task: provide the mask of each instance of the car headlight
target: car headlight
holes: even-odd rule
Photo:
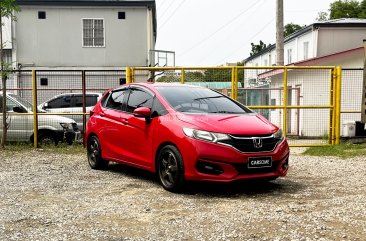
[[[74,129],[73,128],[72,123],[60,123],[60,124],[65,131],[69,131]]]
[[[283,139],[284,135],[283,137],[283,133],[282,129],[279,129],[278,131],[273,134],[274,138],[279,139]]]
[[[183,128],[183,131],[186,136],[196,139],[216,143],[222,140],[227,140],[231,139],[229,135],[221,133],[210,132],[206,131],[193,129],[189,128]]]

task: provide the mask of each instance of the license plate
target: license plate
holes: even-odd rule
[[[272,161],[271,157],[249,157],[248,162],[248,168],[261,168],[272,167]]]

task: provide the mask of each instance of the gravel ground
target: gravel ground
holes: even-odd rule
[[[84,154],[53,154],[37,151],[6,152],[2,151],[0,155],[0,240],[7,240],[366,240],[366,156],[343,160],[338,158],[310,157],[295,153],[291,157],[291,168],[287,177],[264,184],[246,182],[227,185],[192,183],[188,192],[181,194],[172,194],[162,189],[152,175],[126,166],[111,164],[107,171],[94,171],[89,168]]]

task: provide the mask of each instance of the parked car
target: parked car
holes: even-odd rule
[[[156,172],[162,185],[166,190],[174,192],[180,190],[186,181],[203,181],[226,182],[248,179],[261,179],[270,180],[286,175],[289,165],[289,149],[288,144],[280,129],[262,116],[254,112],[241,104],[218,92],[206,88],[194,86],[163,83],[135,83],[111,90],[104,95],[91,112],[91,116],[87,124],[86,137],[88,164],[94,169],[101,169],[106,168],[109,161],[118,162]]]
[[[8,116],[7,122],[9,125],[7,132],[7,141],[29,141],[33,142],[34,138],[33,114],[33,108],[31,104],[17,95],[11,94],[7,94],[7,101],[6,105]],[[80,132],[77,127],[76,122],[72,119],[56,115],[38,115],[38,143],[41,145],[51,142],[55,144],[59,142],[65,141],[70,144],[74,141],[80,139]],[[3,124],[2,115],[2,105],[0,105],[0,135],[2,135],[2,122]],[[2,95],[0,95],[0,103],[2,103]]]
[[[82,93],[65,93],[53,97],[45,102],[39,105],[38,108],[46,112],[61,113],[83,113],[83,99]],[[86,113],[89,113],[92,107],[98,102],[102,95],[103,94],[97,93],[86,93]],[[79,130],[83,131],[83,115],[65,115],[65,117],[71,118],[76,121]],[[88,120],[88,115],[87,118]]]

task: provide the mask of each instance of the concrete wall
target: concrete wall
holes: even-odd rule
[[[148,63],[148,53],[150,48],[154,48],[155,42],[153,38],[152,23],[152,17],[150,11],[145,7],[138,7],[134,8],[128,7],[75,7],[71,8],[63,7],[28,7],[23,6],[22,11],[17,14],[18,20],[15,27],[16,45],[14,49],[17,57],[16,61],[24,66],[35,67],[49,66],[50,67],[101,67],[124,66],[146,66]],[[105,29],[105,47],[82,47],[82,18],[100,18],[104,19]],[[38,19],[38,11],[46,11],[46,19]],[[126,12],[126,19],[118,19],[118,11]]]

